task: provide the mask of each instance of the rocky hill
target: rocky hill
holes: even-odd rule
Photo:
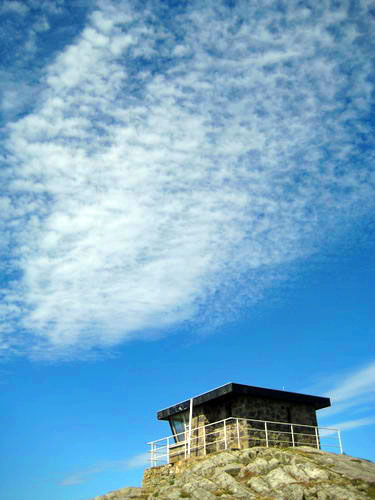
[[[308,447],[289,448],[283,449],[259,447],[254,447],[243,450],[228,450],[212,454],[206,457],[193,458],[179,462],[173,465],[167,465],[146,470],[142,488],[125,488],[97,497],[93,500],[125,500],[129,499],[148,500],[180,499],[205,500],[243,500],[247,499],[262,500],[360,500],[375,499],[375,463],[349,456],[324,452]]]

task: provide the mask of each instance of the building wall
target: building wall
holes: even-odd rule
[[[317,426],[316,413],[313,407],[305,404],[285,402],[268,399],[251,397],[244,395],[233,395],[221,400],[217,400],[195,408],[193,413],[191,451],[191,456],[203,455],[227,448],[245,448],[253,446],[279,446],[283,447],[303,445],[319,446],[319,438],[316,433],[315,429],[302,427],[303,425],[312,426]],[[180,445],[174,448],[175,457],[172,462],[185,458],[186,452],[186,445]],[[235,421],[240,418],[276,422],[281,422],[293,424],[293,426],[267,423],[267,436],[266,435],[264,422]],[[230,417],[234,419],[225,423],[225,430],[223,423],[213,424],[215,422],[221,421]]]
[[[314,407],[299,403],[292,403],[268,399],[251,397],[244,395],[236,395],[232,398],[231,405],[231,416],[239,418],[244,418],[262,420],[281,422],[285,422],[315,426],[317,425],[316,414]]]
[[[234,395],[222,400],[216,400],[194,408],[193,417],[193,428],[222,420],[230,417],[293,423],[314,426],[318,425],[317,424],[315,407],[304,404],[279,401],[270,399],[251,397],[244,395]]]

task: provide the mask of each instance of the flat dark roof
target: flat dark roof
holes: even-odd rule
[[[317,410],[331,406],[329,398],[290,392],[264,388],[240,384],[234,383],[229,383],[220,387],[195,397],[194,398],[194,406],[198,406],[218,398],[223,398],[231,394],[245,394],[251,396],[277,400],[282,401],[296,403],[304,403],[312,406]],[[157,418],[160,420],[166,420],[171,416],[179,413],[188,410],[190,405],[190,400],[185,401],[174,405],[170,407],[157,412]]]

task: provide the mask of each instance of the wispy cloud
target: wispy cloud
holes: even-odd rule
[[[323,426],[333,427],[337,427],[348,430],[361,426],[375,423],[375,419],[373,416],[375,412],[375,362],[370,362],[369,364],[351,373],[347,374],[330,390],[325,395],[331,398],[332,407],[319,411],[319,416],[324,422]],[[340,415],[343,420],[332,423],[332,419],[333,415]],[[346,420],[350,416],[363,413],[361,417],[354,419]]]
[[[60,486],[71,486],[84,483],[90,480],[98,474],[111,470],[123,470],[135,468],[144,467],[148,464],[148,456],[147,452],[142,454],[136,455],[126,460],[106,461],[72,474],[68,476],[60,482]]]
[[[26,15],[29,11],[29,7],[23,3],[13,0],[9,0],[4,2],[3,2],[0,8],[0,12],[4,13],[9,12],[13,12],[20,15]]]
[[[141,453],[143,454],[139,454],[132,457],[126,461],[126,467],[129,468],[133,468],[144,467],[149,464],[149,457],[148,453]]]
[[[329,425],[334,429],[345,430],[351,430],[356,428],[375,424],[375,417],[364,417],[366,418],[357,419],[346,421],[337,422]],[[324,430],[320,431],[321,436],[325,436],[329,434],[329,432]]]
[[[82,0],[74,3],[74,7],[68,8],[64,0],[50,0],[46,1],[34,0],[6,0],[0,4],[0,22],[2,28],[0,32],[0,44],[2,48],[0,62],[0,125],[9,120],[15,120],[20,115],[29,111],[35,103],[40,92],[44,89],[45,65],[51,62],[57,52],[67,44],[71,42],[78,33],[85,18],[82,14],[89,9],[89,3]]]
[[[135,1],[128,3],[99,2],[80,35],[44,70],[45,87],[32,113],[8,127],[7,190],[2,199],[5,206],[4,251],[12,256],[7,261],[8,284],[3,291],[4,336],[23,335],[15,340],[34,355],[67,353],[114,345],[126,339],[148,336],[181,322],[208,323],[223,321],[242,305],[258,301],[265,289],[284,277],[290,263],[314,252],[342,227],[350,227],[350,220],[373,209],[375,184],[369,116],[372,96],[370,52],[371,17],[364,2],[353,15],[346,3],[332,9],[324,5],[310,9],[290,1],[284,12],[267,8],[262,14],[247,2],[240,2],[232,9],[218,2],[194,3],[165,11],[162,2],[147,10]]]
[[[332,399],[334,403],[344,403],[359,397],[365,396],[369,396],[375,397],[375,361],[353,373],[344,377],[342,381],[335,387],[326,394]]]
[[[60,486],[72,486],[76,485],[81,484],[88,481],[93,477],[102,472],[106,470],[111,469],[111,466],[101,465],[97,465],[99,466],[94,466],[78,472],[71,474],[64,479],[60,482]]]

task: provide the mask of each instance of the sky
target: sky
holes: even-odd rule
[[[2,0],[0,6],[0,382],[2,390],[0,476],[1,500],[85,500],[126,485],[140,485],[149,441],[169,434],[167,423],[156,421],[157,410],[229,382],[239,383],[331,397],[332,407],[319,412],[319,425],[341,428],[345,453],[374,460],[375,339],[374,328],[375,236],[374,100],[375,8],[370,0],[323,0],[319,2],[288,0],[238,0],[176,1]]]

